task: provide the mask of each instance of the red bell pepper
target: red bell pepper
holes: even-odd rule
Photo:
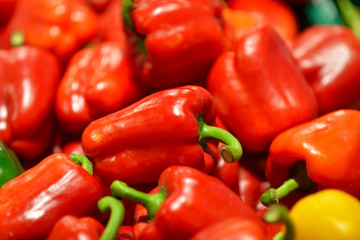
[[[116,240],[135,240],[136,238],[134,237],[133,226],[121,226],[119,230],[117,235]]]
[[[258,24],[262,23],[260,18],[255,14],[251,12],[237,9],[232,9],[228,7],[222,9],[222,17],[224,21],[224,32],[226,40],[226,45],[225,50],[232,50],[236,48],[237,39],[241,38],[241,36],[251,28]]]
[[[0,98],[0,137],[6,145],[10,147],[17,155],[20,159],[32,159],[38,157],[49,147],[53,137],[53,111],[54,95],[56,91],[60,77],[60,66],[56,58],[51,54],[46,51],[33,47],[23,46],[9,50],[0,50],[0,71],[2,91]]]
[[[316,25],[307,29],[298,36],[293,43],[293,54],[299,64],[301,69],[315,93],[318,101],[320,113],[323,114],[343,108],[360,108],[360,86],[359,82],[360,74],[359,61],[360,63],[360,44],[353,32],[344,26],[336,25]]]
[[[85,240],[98,240],[105,227],[99,222],[93,218],[89,217],[83,217],[79,218],[70,215],[66,215],[57,221],[55,225],[46,239],[49,240],[58,240],[69,239],[78,240],[82,239]]]
[[[92,164],[85,156],[73,155],[69,156],[58,152],[47,157],[35,166],[17,177],[6,183],[0,190],[0,239],[44,239],[49,233],[57,221],[62,217],[66,215],[83,216],[87,216],[95,210],[97,201],[102,197],[102,190],[100,185],[96,179],[90,174],[92,171]]]
[[[121,43],[121,44],[125,44],[126,40],[126,36],[121,13],[122,11],[122,0],[112,0],[107,3],[106,7],[99,17],[99,27],[95,42],[110,41],[117,41]],[[96,0],[99,2],[101,1]]]
[[[267,153],[265,152],[260,154],[244,154],[241,160],[241,164],[239,165],[238,174],[239,196],[241,197],[245,204],[249,205],[253,209],[254,209],[257,215],[262,219],[268,210],[261,202],[261,197],[264,192],[270,188],[270,183],[266,178],[264,168],[265,170],[266,159]],[[265,222],[266,234],[268,238],[266,239],[271,239],[282,230],[282,224],[280,223],[277,224]]]
[[[279,0],[251,0],[253,1],[245,0],[228,0],[228,7],[233,10],[238,10],[247,12],[252,14],[256,16],[260,23],[269,25],[273,27],[284,40],[292,40],[297,34],[299,30],[298,22],[297,17],[293,9],[285,3]]]
[[[68,155],[73,154],[84,155],[83,149],[81,143],[81,141],[74,141],[66,144],[62,147],[61,152],[62,152]]]
[[[260,154],[244,154],[242,160],[240,165],[239,163],[238,175],[239,195],[245,203],[252,207],[256,212],[261,212],[264,208],[260,201],[261,194],[270,188],[270,184],[266,178],[264,172],[267,153],[262,153]]]
[[[48,50],[52,52],[62,60],[62,62],[66,62],[71,55],[80,47],[89,41],[93,37],[97,30],[98,26],[98,16],[87,4],[85,0],[34,0],[30,1],[26,0],[18,0],[14,13],[6,26],[4,34],[1,36],[0,47],[5,48],[11,47],[10,39],[14,31],[19,31],[24,34],[25,44],[40,47]]]
[[[15,8],[17,2],[17,0],[0,0],[0,27],[3,25],[5,25],[11,17],[15,9]]]
[[[221,118],[243,145],[244,149],[250,152],[259,152],[267,149],[274,137],[281,132],[300,123],[307,121],[317,116],[317,102],[314,94],[295,62],[290,51],[274,29],[267,25],[259,25],[246,32],[238,42],[236,50],[227,52],[221,55],[212,67],[208,80],[208,88],[214,99],[215,106]]]
[[[89,123],[93,120],[124,108],[145,96],[145,91],[139,87],[134,78],[129,60],[126,51],[126,45],[123,43],[114,42],[104,42],[99,45],[92,48],[84,48],[73,55],[60,82],[57,92],[56,99],[56,114],[63,128],[70,132],[77,133],[81,133]]]
[[[231,189],[236,193],[239,193],[239,178],[238,174],[239,168],[239,162],[226,162],[221,156],[219,149],[224,144],[220,143],[219,142],[218,146],[212,146],[211,151],[212,156],[214,160],[215,165],[210,173],[210,175],[214,176],[220,180]]]
[[[85,217],[79,218],[71,215],[67,215],[63,217],[57,222],[48,236],[46,240],[62,240],[66,239],[81,240],[112,240],[116,237],[120,227],[124,218],[124,214],[125,210],[123,205],[120,201],[115,198],[109,196],[105,196],[98,201],[98,209],[103,213],[110,213],[110,217],[107,224],[105,230],[103,225],[99,222],[93,218],[89,217]]]
[[[360,149],[360,111],[356,110],[339,110],[327,114],[287,130],[277,136],[270,146],[266,169],[266,175],[273,188],[264,193],[262,197],[262,202],[266,205],[280,200],[296,189],[304,191],[314,191],[326,188],[336,188],[347,192],[358,198],[360,197],[360,163],[358,160],[358,153]]]
[[[198,232],[197,234],[190,238],[190,240],[210,240],[231,239],[240,239],[264,240],[268,240],[264,227],[257,222],[259,221],[254,221],[246,218],[238,217],[231,218],[227,218],[212,225],[211,225],[204,229]]]
[[[145,206],[135,202],[133,230],[133,235],[135,239],[139,239],[139,236],[142,234],[143,230],[147,227],[149,222],[148,213],[147,209]],[[145,192],[149,195],[158,194],[160,190],[160,188],[157,184],[153,187],[154,188],[147,191],[142,191],[140,192]],[[154,231],[153,235],[158,234],[154,229]]]
[[[143,84],[149,88],[158,90],[168,88],[176,87],[189,84],[199,85],[205,81],[209,70],[214,61],[224,50],[224,36],[220,19],[223,5],[222,1],[218,0],[200,0],[196,1],[188,0],[182,1],[166,0],[148,0],[144,1],[136,0],[123,0],[124,23],[127,27],[128,37],[129,41],[133,47],[134,62],[139,70],[139,77]]]
[[[114,181],[110,188],[114,196],[132,200],[141,204],[147,208],[149,222],[140,234],[139,239],[149,239],[148,236],[157,236],[157,239],[188,239],[203,229],[227,218],[238,217],[251,220],[258,224],[259,226],[263,226],[261,221],[252,209],[243,202],[240,197],[225,185],[218,179],[193,168],[185,166],[171,166],[162,173],[159,179],[159,193],[149,195],[135,190],[127,186],[124,182]]]
[[[110,3],[111,2],[114,0],[87,0],[87,1],[97,12],[101,12],[105,10],[103,9],[106,9]]]
[[[221,153],[226,161],[230,162],[238,160],[242,154],[241,145],[235,137],[225,130],[211,126],[214,120],[214,112],[211,95],[206,89],[196,86],[185,86],[154,93],[146,97],[126,108],[94,121],[87,126],[82,135],[82,143],[84,152],[94,164],[94,173],[104,184],[109,186],[114,180],[120,180],[130,184],[156,182],[162,171],[170,165],[185,165],[204,170],[204,151],[207,140],[212,139],[224,142],[226,145],[221,149]]]

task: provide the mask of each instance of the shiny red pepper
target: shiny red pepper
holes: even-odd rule
[[[87,126],[82,135],[82,143],[84,152],[94,164],[95,175],[106,185],[110,185],[115,180],[120,180],[130,184],[153,182],[157,182],[159,176],[164,169],[172,165],[186,165],[201,169],[205,169],[204,150],[207,140],[212,139],[223,141],[226,145],[220,151],[227,162],[237,161],[242,155],[241,145],[235,137],[225,130],[211,126],[215,118],[211,94],[204,88],[196,86],[185,86],[154,93],[146,97],[124,109],[101,118],[94,121]]]
[[[98,27],[98,16],[87,4],[85,0],[34,0],[30,1],[26,0],[18,0],[13,14],[6,26],[4,34],[1,36],[0,47],[5,48],[11,47],[11,37],[14,31],[21,31],[24,35],[25,44],[40,47],[49,50],[61,59],[63,63],[67,61],[70,56],[80,47],[92,38],[96,32]]]
[[[210,175],[214,176],[220,180],[231,189],[235,192],[239,194],[239,178],[238,174],[239,168],[239,161],[230,163],[225,161],[221,156],[219,149],[224,144],[220,143],[219,142],[218,146],[214,145],[210,148],[211,152],[209,151],[212,156],[214,160],[213,160],[215,165],[212,169],[210,173]]]
[[[344,26],[336,25],[317,25],[308,28],[297,37],[293,43],[293,54],[306,78],[313,89],[316,95],[318,101],[320,113],[323,114],[343,108],[355,108],[360,109],[360,86],[359,82],[360,76],[360,70],[359,66],[360,58],[360,43],[352,31]]]
[[[239,195],[245,203],[252,207],[255,211],[262,211],[264,207],[261,203],[260,200],[262,193],[270,188],[270,184],[267,180],[264,171],[266,162],[267,152],[259,154],[244,154],[238,169],[238,175]]]
[[[135,240],[133,229],[133,226],[121,226],[115,239],[118,240]]]
[[[84,155],[83,149],[81,143],[81,141],[74,141],[66,144],[61,148],[61,152],[62,152],[68,155],[73,154]]]
[[[60,77],[60,65],[55,57],[46,51],[38,48],[26,46],[24,46],[8,50],[0,50],[0,81],[2,89],[0,95],[0,138],[22,159],[32,159],[40,156],[49,147],[53,137],[53,123],[54,119],[53,112],[54,95],[56,91]]]
[[[109,196],[105,196],[98,201],[98,208],[100,212],[105,213],[110,213],[110,217],[106,226],[106,228],[99,222],[93,218],[89,217],[85,217],[79,218],[71,215],[67,215],[63,217],[57,222],[48,236],[46,240],[62,240],[66,239],[81,240],[110,240],[115,239],[124,218],[124,214],[125,210],[123,205],[120,201],[115,198]]]
[[[194,84],[194,85],[203,84],[210,68],[217,56],[223,52],[224,48],[224,37],[220,18],[223,5],[222,1],[218,0],[199,0],[195,1],[189,0],[182,1],[166,0],[144,0],[123,0],[124,22],[127,27],[129,34],[128,40],[133,43],[134,61],[139,70],[139,75],[142,82],[146,86],[153,89],[162,89],[181,86],[181,85]]]
[[[56,222],[56,223],[49,235],[46,239],[49,240],[61,240],[68,239],[81,240],[79,239],[86,240],[97,240],[100,238],[101,234],[105,227],[99,222],[93,218],[89,217],[83,217],[79,218],[70,215],[66,215]]]
[[[267,25],[258,25],[247,32],[238,40],[236,50],[227,52],[221,55],[212,67],[208,80],[208,88],[214,99],[215,106],[221,118],[242,144],[245,150],[252,152],[260,152],[266,150],[275,136],[285,130],[300,123],[307,121],[317,116],[317,104],[314,92],[306,81],[292,56],[290,51],[274,29]]]
[[[305,191],[304,194],[314,191],[326,188],[336,188],[347,192],[358,198],[360,197],[360,163],[358,160],[358,153],[360,149],[360,111],[356,110],[339,110],[324,115],[306,123],[294,127],[283,132],[276,137],[270,146],[266,169],[266,175],[273,188],[264,193],[262,200],[263,204],[267,204],[279,201],[291,192],[296,190]]]
[[[251,220],[246,218],[238,217],[234,217],[232,218],[227,218],[212,225],[211,225],[195,234],[190,240],[204,240],[237,239],[268,240],[264,227],[256,221]]]
[[[110,188],[114,196],[132,200],[138,202],[147,208],[149,222],[142,231],[138,239],[149,239],[148,236],[156,236],[156,239],[188,239],[203,229],[227,218],[238,217],[252,221],[262,227],[262,222],[251,208],[244,203],[238,195],[231,190],[218,179],[193,168],[185,166],[171,166],[162,173],[159,179],[159,193],[148,195],[128,187],[125,183],[118,181],[114,181]]]
[[[95,210],[97,201],[102,197],[102,190],[100,185],[96,179],[91,175],[92,169],[91,163],[85,156],[75,155],[68,156],[62,153],[49,155],[34,167],[26,171],[21,175],[6,183],[0,190],[0,239],[44,239],[58,220],[65,215],[83,216],[87,216]]]
[[[134,78],[127,53],[125,44],[113,41],[108,41],[100,44],[92,48],[84,48],[73,55],[60,82],[57,92],[56,99],[56,114],[63,128],[70,132],[77,133],[81,133],[89,123],[93,120],[124,108],[145,96],[145,91],[138,86]]]

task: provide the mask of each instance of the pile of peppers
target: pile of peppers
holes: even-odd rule
[[[55,0],[0,0],[0,240],[201,240],[259,240],[360,239],[360,0]]]

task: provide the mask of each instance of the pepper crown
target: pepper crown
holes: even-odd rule
[[[125,213],[125,209],[122,203],[122,202],[115,198],[110,196],[108,196],[101,198],[98,202],[98,209],[103,213],[111,213],[110,217],[106,226],[100,238],[100,240],[112,240],[116,237],[118,230],[122,223],[124,218]]]
[[[116,180],[111,184],[110,189],[114,197],[127,199],[141,204],[142,205],[147,208],[148,214],[148,219],[149,221],[153,220],[155,216],[163,202],[166,197],[166,192],[165,188],[161,188],[159,192],[155,194],[147,194],[139,191],[133,188],[129,187],[126,183]]]
[[[204,148],[208,140],[216,140],[227,144],[220,149],[221,155],[226,162],[233,162],[238,161],[241,157],[243,153],[242,147],[239,141],[232,134],[225,130],[217,127],[207,125],[204,121],[203,117],[199,115],[198,122],[200,131],[199,142]]]

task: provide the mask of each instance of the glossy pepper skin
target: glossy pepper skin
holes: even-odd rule
[[[358,199],[348,193],[335,189],[327,189],[307,196],[301,199],[290,209],[289,216],[294,225],[295,233],[295,240],[327,239],[342,239],[347,240],[360,238],[360,232],[358,226],[360,219],[360,203]]]
[[[78,218],[74,216],[68,215],[61,218],[56,224],[52,230],[46,240],[58,240],[65,239],[78,240],[82,239],[87,240],[97,240],[100,238],[101,234],[105,227],[99,222],[93,218],[89,217],[84,217]]]
[[[54,97],[60,78],[60,64],[54,56],[46,51],[38,48],[27,46],[23,46],[9,50],[0,50],[0,73],[1,77],[0,81],[2,88],[0,95],[0,108],[2,113],[0,116],[0,137],[4,143],[12,149],[19,158],[26,159],[36,158],[42,154],[49,146],[53,137],[53,111]]]
[[[327,114],[287,130],[278,135],[271,144],[266,167],[266,174],[267,178],[273,187],[278,187],[286,180],[295,176],[298,170],[305,169],[308,177],[311,181],[316,184],[315,188],[318,190],[326,188],[336,188],[348,192],[356,197],[360,197],[360,177],[359,173],[360,165],[358,155],[360,139],[360,111],[356,110],[339,110]],[[305,163],[305,168],[296,166],[300,163]],[[300,181],[307,180],[302,177]],[[299,188],[302,189],[301,182]]]
[[[317,102],[313,91],[306,81],[286,45],[273,28],[267,25],[259,25],[247,31],[237,43],[236,51],[227,51],[219,57],[213,66],[208,78],[207,87],[214,99],[214,103],[220,117],[242,144],[245,150],[249,152],[260,152],[266,150],[275,136],[281,132],[291,127],[314,118],[317,114]]]
[[[96,179],[80,165],[76,163],[67,155],[60,153],[56,153],[48,156],[35,166],[7,183],[0,190],[0,239],[44,239],[58,220],[65,215],[84,216],[89,215],[96,207],[96,203],[102,196],[102,190],[100,185]],[[91,173],[91,163],[90,166],[84,165]]]
[[[360,219],[360,204],[359,199],[343,191],[336,189],[326,189],[318,192],[310,194],[300,199],[291,207],[290,211],[285,207],[281,205],[271,205],[268,212],[265,216],[265,220],[269,222],[285,223],[285,228],[276,237],[276,239],[312,240],[323,239],[338,239],[351,240],[360,238],[360,232],[358,227],[358,223]]]
[[[354,34],[347,27],[336,25],[319,25],[310,27],[303,32],[294,40],[292,50],[293,54],[297,61],[302,71],[315,93],[319,106],[320,113],[323,114],[343,108],[360,108],[360,87],[358,83],[360,76],[360,70],[358,66],[360,59],[360,43]]]
[[[123,1],[123,11],[125,11],[124,23],[128,26],[129,33],[128,38],[133,44],[134,61],[139,71],[139,75],[142,83],[149,88],[157,90],[191,84],[198,85],[204,82],[210,68],[217,56],[223,52],[224,48],[224,37],[220,19],[223,4],[220,0],[179,1],[169,0],[165,1],[161,0],[134,0]],[[139,42],[143,42],[144,48],[139,48]],[[124,2],[128,7],[124,8]]]
[[[122,182],[116,181],[110,187],[113,195],[138,202],[146,206],[148,210],[148,217],[151,221],[145,226],[138,239],[148,239],[149,236],[157,236],[157,239],[188,239],[201,230],[224,219],[234,217],[238,217],[252,221],[262,226],[262,223],[253,210],[242,201],[239,196],[226,186],[218,179],[193,168],[185,166],[172,166],[163,171],[160,177],[158,184],[160,190],[158,194],[149,195],[139,192],[135,193]]]
[[[200,127],[198,120],[200,116],[208,126],[214,123],[215,114],[210,93],[205,88],[190,85],[181,87],[159,91],[144,98],[126,108],[96,120],[89,124],[84,131],[81,140],[84,152],[94,164],[94,173],[104,184],[109,186],[115,179],[131,184],[151,182],[157,182],[159,176],[164,169],[172,165],[185,165],[204,170],[205,165],[204,156],[204,138],[200,130],[205,128]],[[241,157],[242,151],[240,144],[228,131],[221,130],[238,143],[235,148],[235,152],[239,153],[237,160]],[[236,159],[226,159],[234,162]],[[225,148],[230,146],[226,144]]]
[[[10,149],[0,140],[0,188],[7,182],[16,177],[24,172],[24,169],[19,160],[13,151]]]
[[[98,26],[98,16],[87,4],[85,0],[63,0],[59,1],[51,0],[35,0],[31,1],[23,0],[18,0],[14,13],[6,26],[4,34],[1,37],[0,46],[3,48],[9,48],[11,45],[10,39],[11,35],[14,31],[20,31],[24,34],[25,40],[25,44],[40,47],[48,50],[55,54],[64,64],[71,55],[93,37],[97,30]]]
[[[222,240],[231,239],[244,240],[248,239],[257,240],[265,240],[270,239],[266,237],[266,233],[263,226],[256,221],[253,221],[249,219],[238,217],[231,218],[227,218],[212,225],[200,231],[190,238],[192,240]]]
[[[105,196],[98,201],[98,208],[100,212],[105,213],[109,213],[110,215],[108,222],[105,228],[102,224],[93,218],[89,217],[84,217],[78,218],[71,215],[67,215],[63,217],[57,222],[47,238],[47,240],[61,240],[65,239],[70,240],[114,240],[118,232],[124,218],[124,214],[125,210],[123,205],[120,200],[110,196]]]
[[[213,157],[215,165],[212,168],[210,174],[211,175],[219,179],[220,180],[231,189],[235,192],[239,194],[239,179],[238,175],[239,167],[239,162],[234,162],[230,163],[225,161],[221,156],[219,149],[221,147],[222,143],[217,144],[219,145],[215,145],[211,147],[209,153]]]
[[[90,122],[96,119],[126,107],[145,96],[145,90],[139,87],[134,77],[128,57],[125,43],[121,43],[113,41],[106,41],[94,47],[84,48],[73,55],[68,65],[57,89],[56,100],[56,114],[63,128],[72,133],[81,133]]]

